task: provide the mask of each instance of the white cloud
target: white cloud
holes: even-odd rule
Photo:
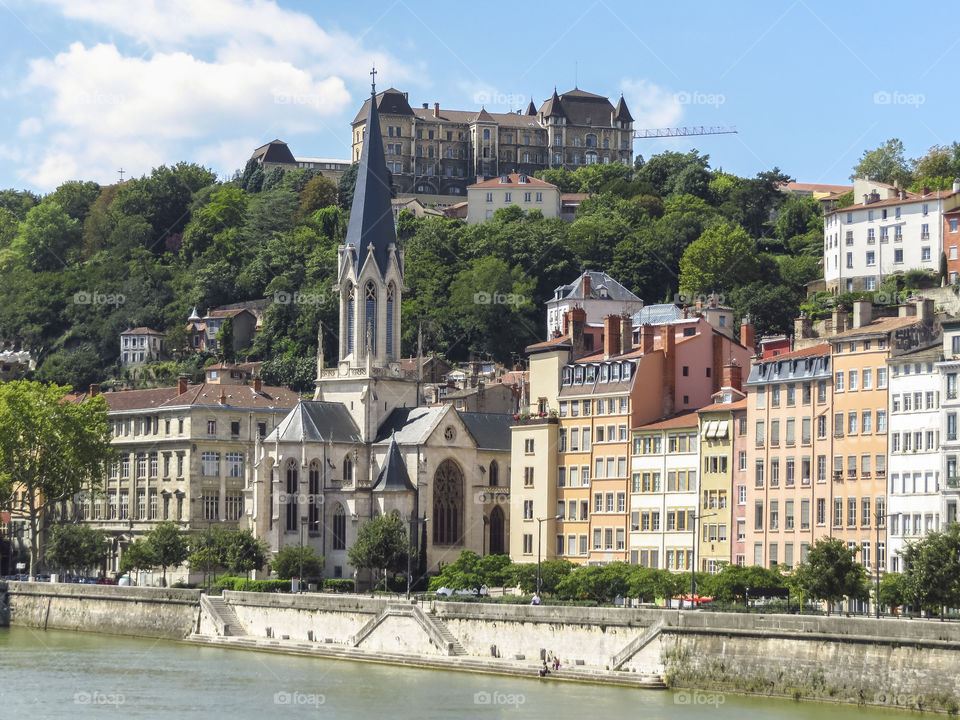
[[[683,106],[679,100],[677,94],[645,79],[634,80],[625,78],[621,83],[621,89],[631,114],[634,118],[634,128],[641,129],[668,127],[676,126],[683,119]]]
[[[29,136],[39,134],[43,129],[43,125],[40,119],[35,117],[28,117],[21,121],[18,126],[18,134],[21,136]]]

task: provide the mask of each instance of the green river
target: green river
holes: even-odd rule
[[[48,718],[161,718],[168,720],[200,718],[255,719],[319,717],[351,719],[532,717],[550,719],[605,720],[609,718],[692,720],[852,720],[916,718],[920,715],[878,709],[685,691],[657,691],[421,669],[204,647],[168,641],[14,627],[0,629],[0,719],[37,720]]]

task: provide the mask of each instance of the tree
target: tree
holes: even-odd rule
[[[778,571],[757,566],[743,566],[728,563],[723,566],[719,572],[706,578],[702,585],[698,582],[698,587],[704,592],[712,596],[717,603],[734,603],[741,600],[746,604],[749,599],[749,588],[756,590],[758,596],[763,590],[784,588],[784,578]]]
[[[101,486],[108,465],[116,455],[110,443],[112,434],[107,419],[107,404],[101,394],[79,403],[70,401],[66,396],[72,388],[23,380],[0,384],[0,506],[10,507],[10,493],[16,488],[20,499],[16,509],[27,518],[30,537],[30,575],[34,576],[41,553],[40,538],[43,529],[40,523],[62,502],[69,500],[81,491],[96,492]]]
[[[828,615],[834,604],[847,597],[853,600],[865,600],[869,596],[865,569],[856,559],[861,547],[847,548],[844,542],[839,539],[821,538],[810,546],[806,562],[797,566],[794,572],[796,579],[796,586],[806,597],[828,602]]]
[[[30,209],[13,242],[12,249],[18,253],[26,267],[35,272],[40,271],[55,270],[73,265],[79,258],[79,248],[81,236],[81,224],[71,217],[55,202],[44,202]]]
[[[59,524],[51,528],[46,546],[45,557],[49,566],[65,570],[83,572],[101,565],[106,555],[106,539],[103,531],[79,524]]]
[[[302,219],[308,217],[318,210],[334,205],[337,200],[337,186],[328,178],[318,175],[307,182],[300,194],[299,214]]]
[[[680,261],[680,290],[691,295],[706,294],[716,291],[726,293],[736,285],[753,278],[756,274],[758,262],[755,243],[742,227],[724,222],[707,229],[686,249]]]
[[[629,574],[627,593],[629,597],[637,598],[642,601],[651,602],[660,599],[669,599],[683,592],[687,585],[689,579],[686,574],[680,575],[664,570],[641,567],[634,567]]]
[[[217,334],[217,340],[222,360],[226,363],[231,363],[235,360],[234,337],[234,327],[232,318],[226,318]]]
[[[572,570],[557,586],[557,596],[565,599],[590,600],[600,603],[610,603],[617,597],[626,597],[629,591],[629,580],[634,568],[622,562],[614,562],[603,566],[582,566]]]
[[[904,156],[904,150],[903,143],[898,139],[892,138],[873,150],[865,150],[859,161],[854,167],[850,179],[853,180],[865,177],[878,182],[892,184],[896,181],[905,188],[912,182],[912,175],[907,161]]]
[[[338,202],[341,209],[349,211],[352,206],[353,196],[356,183],[359,165],[355,162],[350,165],[343,173],[339,179],[337,184]]]
[[[907,601],[907,589],[903,573],[889,572],[883,575],[880,582],[878,600],[880,604],[889,607],[903,606]]]
[[[944,531],[931,532],[918,541],[906,545],[903,552],[904,563],[903,594],[907,604],[919,609],[942,614],[943,607],[960,607],[960,525],[953,523]]]
[[[316,553],[310,546],[287,545],[274,554],[271,564],[272,569],[280,579],[289,579],[296,577],[301,579],[308,578],[321,578],[324,558]]]
[[[482,588],[503,584],[505,570],[510,564],[509,555],[493,555],[481,556],[471,550],[463,550],[455,561],[443,567],[440,573],[432,578],[429,585],[429,590],[436,590],[442,587],[447,587],[453,590],[471,590],[479,596]]]
[[[231,572],[244,574],[261,569],[268,561],[268,548],[264,541],[254,536],[250,530],[229,530],[225,532],[226,537],[225,550],[225,565]]]
[[[136,540],[128,545],[123,553],[120,560],[119,569],[121,573],[131,573],[135,574],[137,570],[147,570],[156,567],[158,563],[157,558],[152,549],[149,542],[146,539],[142,538]]]
[[[376,517],[365,522],[360,528],[356,542],[348,549],[348,559],[355,568],[382,572],[381,579],[385,582],[388,571],[395,573],[406,569],[409,544],[405,524],[398,515],[389,514]]]
[[[166,571],[168,567],[175,567],[183,563],[189,555],[189,548],[186,536],[175,522],[165,521],[155,526],[146,537],[146,544],[155,561],[154,565],[159,565],[162,570],[162,584],[166,587]]]
[[[567,559],[556,559],[544,561],[540,564],[541,578],[540,588],[542,593],[555,596],[559,584],[577,567]],[[535,592],[537,585],[537,573],[538,567],[536,563],[519,563],[508,566],[505,570],[505,574],[509,582],[520,588],[522,592],[529,594]]]

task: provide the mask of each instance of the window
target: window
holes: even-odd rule
[[[525,520],[532,520],[534,516],[534,505],[533,500],[524,500],[523,509],[523,516]]]
[[[530,466],[524,467],[524,487],[534,487],[534,467]]]
[[[201,456],[201,475],[209,477],[219,477],[220,473],[219,463],[220,459],[219,453],[213,452],[203,452]]]
[[[212,436],[216,434],[216,420],[207,420],[207,434]]]
[[[533,554],[533,534],[523,534],[523,554]]]
[[[230,452],[225,455],[227,473],[227,477],[234,478],[242,478],[244,475],[244,454],[241,452]]]

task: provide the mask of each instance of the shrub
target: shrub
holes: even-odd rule
[[[353,579],[326,579],[323,583],[323,589],[335,592],[353,592],[355,589],[355,584]]]

